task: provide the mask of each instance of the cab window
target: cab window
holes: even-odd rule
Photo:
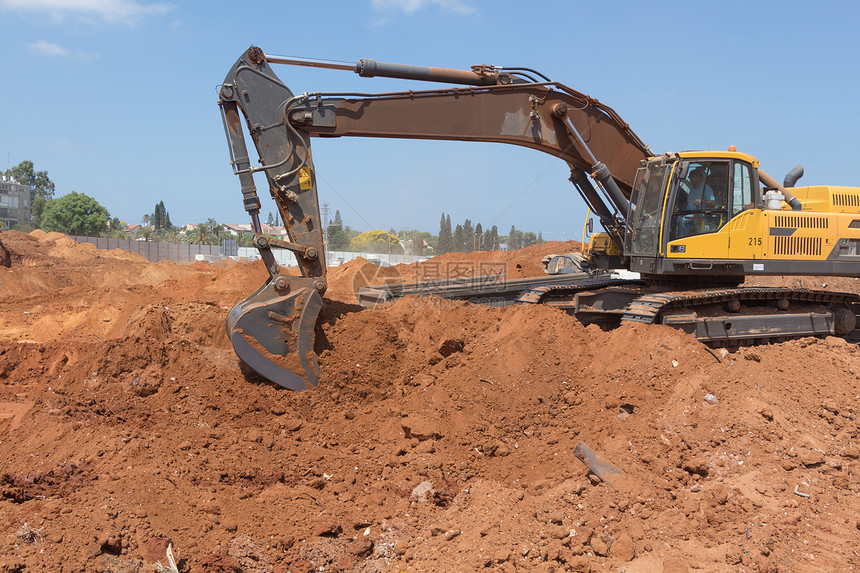
[[[734,166],[733,188],[732,195],[732,217],[745,209],[752,208],[754,204],[750,166],[744,163],[736,162]]]
[[[720,229],[728,221],[729,173],[729,161],[694,161],[683,162],[680,172],[684,176],[679,179],[676,189],[674,207],[672,211],[670,240],[714,232]]]
[[[629,223],[626,240],[628,252],[636,254],[656,254],[667,176],[672,166],[660,164],[655,162],[638,171],[632,194],[628,219]]]

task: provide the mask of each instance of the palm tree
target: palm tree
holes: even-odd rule
[[[169,229],[163,232],[164,239],[168,242],[175,243],[179,242],[180,238],[178,229],[175,227],[170,227]]]
[[[129,238],[128,234],[124,230],[124,229],[118,226],[114,229],[113,225],[108,234],[109,238],[114,239],[120,239],[124,240]]]
[[[201,223],[191,230],[186,232],[186,240],[188,243],[201,245],[202,244],[212,244],[213,237],[210,228],[205,224]]]
[[[225,230],[224,227],[215,220],[211,218],[207,220],[206,225],[209,229],[214,242],[210,244],[220,244],[223,235]]]

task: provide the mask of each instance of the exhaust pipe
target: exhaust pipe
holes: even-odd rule
[[[783,186],[786,187],[795,187],[797,181],[802,177],[804,173],[804,169],[802,165],[798,164],[785,175]]]

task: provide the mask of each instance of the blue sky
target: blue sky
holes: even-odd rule
[[[807,169],[801,184],[860,185],[858,89],[860,78],[860,10],[854,2],[696,2],[679,4],[609,1],[364,0],[319,2],[151,2],[147,0],[0,0],[0,52],[3,56],[4,86],[0,93],[0,165],[4,169],[29,158],[56,183],[58,196],[74,190],[94,197],[118,218],[136,224],[163,199],[174,224],[195,223],[211,218],[223,223],[247,223],[237,178],[232,175],[217,102],[217,88],[236,59],[252,43],[269,53],[353,62],[359,58],[462,69],[478,63],[531,67],[614,108],[655,152],[736,147],[761,159],[764,168],[778,179],[799,162]],[[457,223],[467,218],[507,233],[511,226],[543,233],[544,238],[573,238],[581,231],[585,209],[569,181],[565,163],[536,151],[497,144],[381,140],[344,138],[312,141],[321,199],[357,230],[416,228],[436,233],[443,210]],[[403,80],[366,79],[349,72],[277,66],[276,72],[293,91],[400,91],[417,85]],[[264,216],[274,209],[263,181],[258,181]]]

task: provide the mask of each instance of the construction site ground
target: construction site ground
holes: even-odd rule
[[[226,311],[262,284],[267,275],[261,262],[151,263],[123,250],[104,251],[56,234],[0,232],[0,561],[0,572],[149,572],[168,565],[168,547],[183,572],[612,571],[668,573],[724,571],[841,571],[860,567],[860,405],[860,354],[853,338],[805,338],[764,346],[711,351],[687,334],[662,326],[626,326],[610,331],[582,325],[562,311],[540,306],[483,307],[431,297],[409,297],[369,310],[356,305],[355,289],[368,283],[473,274],[500,268],[510,277],[540,276],[542,255],[576,250],[576,243],[548,243],[519,251],[446,255],[418,265],[383,268],[358,260],[329,270],[330,286],[315,337],[322,379],[318,388],[298,394],[279,388],[241,367],[224,330]],[[857,278],[775,277],[757,282],[858,292]],[[577,446],[590,448],[621,471],[601,481],[573,454]]]

